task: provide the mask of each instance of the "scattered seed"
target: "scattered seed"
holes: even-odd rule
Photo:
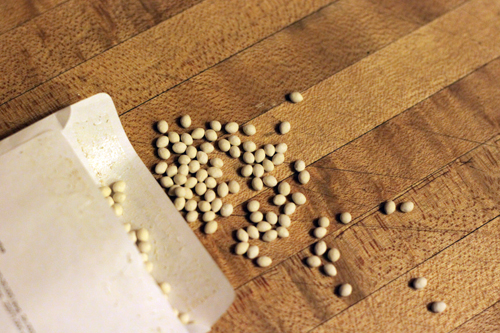
[[[409,201],[405,202],[403,202],[400,206],[400,208],[401,212],[405,213],[409,213],[410,212],[414,209],[414,205],[413,202]]]
[[[279,130],[280,134],[285,134],[289,132],[291,128],[291,124],[287,121],[283,122],[281,122],[279,126]]]
[[[163,161],[157,163],[155,167],[155,173],[160,175],[165,173],[167,169],[168,165],[167,162]],[[111,193],[111,189],[110,188],[106,186],[110,191]],[[105,195],[108,196],[110,195]]]
[[[284,196],[286,196],[290,194],[291,190],[290,184],[285,181],[282,181],[278,186],[278,193]]]
[[[217,187],[217,192],[218,196],[222,198],[227,196],[229,192],[229,188],[227,184],[225,183],[220,183]]]
[[[196,157],[199,163],[203,165],[208,163],[208,156],[206,152],[202,151],[198,151]]]
[[[116,203],[111,206],[116,216],[122,216],[123,214],[123,208],[121,204],[117,203]]]
[[[191,162],[191,158],[190,160],[189,156],[185,155],[180,155],[178,159],[178,163],[182,165],[183,164],[189,164]]]
[[[207,154],[212,153],[214,151],[214,147],[211,143],[207,142],[205,142],[200,145],[200,149]],[[201,164],[201,161],[200,162]]]
[[[256,226],[259,232],[265,232],[272,229],[272,227],[270,223],[263,221],[260,222],[256,225],[258,226]]]
[[[253,164],[255,161],[255,155],[254,157],[253,153],[246,151],[243,155],[243,161],[247,164]]]
[[[294,163],[294,167],[295,171],[299,172],[304,171],[306,166],[304,161],[302,160],[298,160]]]
[[[193,144],[193,139],[191,135],[187,133],[183,133],[181,136],[181,142],[185,143],[188,147],[189,146]]]
[[[176,188],[175,188],[174,192],[175,196],[180,197],[185,197],[186,191],[187,190],[183,187],[178,187]]]
[[[249,247],[246,254],[249,259],[253,259],[257,257],[259,253],[259,247],[255,245],[253,245]]]
[[[113,198],[109,196],[110,197],[107,197],[105,198],[107,202],[110,207],[113,206],[114,202]]]
[[[262,162],[262,166],[263,166],[265,171],[268,172],[269,172],[273,171],[275,167],[273,163],[268,159],[264,159]]]
[[[263,177],[263,182],[267,187],[271,187],[271,188],[276,186],[277,185],[277,181],[275,177],[271,175],[270,175]]]
[[[181,175],[187,176],[189,173],[189,167],[186,165],[180,165],[178,168],[178,174]]]
[[[174,143],[180,142],[180,135],[178,133],[174,132],[168,132],[167,135],[169,140],[171,144],[176,144]]]
[[[251,124],[246,124],[248,125],[244,125],[242,129],[243,129],[243,133],[249,136],[255,135],[256,134],[256,130],[255,126]]]
[[[160,178],[160,183],[162,187],[166,188],[170,188],[174,183],[171,177],[167,176]]]
[[[216,194],[214,190],[210,189],[209,189],[205,192],[204,197],[205,201],[209,202],[209,203],[213,201],[216,197]]]
[[[229,153],[232,158],[239,158],[241,155],[241,151],[238,146],[233,146],[229,149]]]
[[[287,228],[281,226],[276,229],[276,230],[278,234],[279,237],[281,238],[285,238],[289,237],[289,232]]]
[[[306,261],[308,266],[312,268],[315,268],[320,266],[321,264],[321,259],[317,256],[311,256],[306,259]]]
[[[202,219],[205,222],[209,222],[214,220],[216,216],[214,211],[208,211],[203,214]]]
[[[161,136],[157,138],[156,143],[156,147],[159,148],[163,148],[167,147],[169,143],[169,139],[168,136]]]
[[[194,211],[189,211],[186,215],[186,221],[190,223],[195,222],[198,218],[198,212]]]
[[[223,152],[227,152],[231,149],[231,145],[229,141],[225,139],[222,139],[218,141],[218,145],[219,149]]]
[[[220,168],[224,165],[223,160],[220,158],[217,157],[215,158],[210,159],[210,164],[215,167]]]
[[[418,277],[412,281],[413,288],[417,290],[419,290],[425,288],[427,284],[427,279],[424,277]]]
[[[195,159],[197,156],[197,152],[198,152],[196,147],[192,146],[188,146],[186,149],[186,150],[185,154],[191,158],[191,159]]]
[[[289,98],[292,103],[299,103],[303,101],[303,97],[300,92],[295,91],[289,94]]]
[[[318,220],[318,226],[321,227],[325,227],[325,228],[329,226],[330,224],[330,219],[329,221],[328,217],[320,217]]]
[[[278,219],[278,217],[276,213],[272,212],[267,212],[265,215],[265,220],[272,225],[275,225],[277,223]]]
[[[232,135],[228,137],[228,140],[232,146],[239,146],[241,144],[241,140],[238,136],[234,135]]]
[[[235,253],[238,255],[242,255],[246,253],[248,251],[249,247],[249,243],[247,242],[240,242],[236,245],[235,249]]]
[[[112,191],[110,187],[108,186],[104,186],[100,187],[100,190],[103,196],[105,197],[109,197],[111,195]],[[164,171],[162,172],[160,173],[162,173],[166,172]],[[166,165],[166,162],[162,162],[165,163]],[[160,163],[162,163],[161,161]]]
[[[168,295],[171,291],[171,286],[170,284],[166,282],[163,282],[159,284],[159,286],[162,291],[165,295]]]
[[[304,170],[300,172],[298,176],[298,179],[301,184],[306,184],[308,183],[310,179],[310,175],[308,171],[306,170]]]
[[[191,134],[191,137],[196,140],[201,139],[203,138],[205,134],[205,130],[202,128],[197,128],[193,130]]]
[[[336,248],[331,248],[327,253],[327,259],[332,262],[335,262],[339,260],[340,256],[340,251]]]
[[[240,172],[243,177],[250,177],[252,175],[253,171],[253,166],[251,165],[246,165],[241,168]]]
[[[267,267],[271,265],[272,264],[272,260],[271,258],[266,256],[262,256],[257,259],[257,265],[261,267]]]
[[[210,203],[206,201],[203,200],[198,202],[198,208],[201,212],[205,212],[210,211],[211,207]]]
[[[280,153],[284,154],[287,150],[287,148],[288,148],[286,143],[280,143],[275,146],[275,149],[276,153]]]
[[[196,184],[195,189],[195,191],[197,195],[201,196],[205,194],[207,190],[207,187],[205,183],[199,182],[201,183]]]
[[[149,261],[148,261],[144,263],[145,265],[146,271],[150,273],[151,273],[154,267],[153,263]]]
[[[191,126],[191,119],[189,115],[185,115],[180,118],[180,124],[183,128],[187,128]]]
[[[182,185],[186,183],[187,179],[188,178],[184,175],[179,173],[178,174],[174,176],[174,183],[178,185]]]
[[[389,215],[395,212],[396,208],[396,204],[391,200],[384,202],[384,213],[387,215]]]
[[[223,204],[221,199],[219,198],[215,198],[211,203],[211,210],[216,213],[219,212],[222,207]]]
[[[260,203],[256,200],[251,200],[247,205],[247,210],[250,212],[254,212],[258,211],[259,207],[260,207]]]
[[[167,148],[159,148],[157,151],[158,156],[162,159],[165,160],[167,160],[170,156],[171,155],[169,149]]]
[[[174,205],[177,210],[180,211],[185,208],[186,199],[183,197],[179,197],[174,200]]]
[[[439,301],[437,302],[433,302],[431,305],[431,311],[435,313],[440,313],[444,312],[447,306],[446,303],[442,302],[443,301]]]
[[[263,162],[266,156],[264,149],[261,148],[256,150],[254,155],[255,157],[255,161],[256,163],[260,163]]]
[[[341,223],[346,224],[350,223],[352,219],[352,218],[351,214],[347,212],[344,212],[340,214],[339,219]]]
[[[137,246],[140,252],[143,253],[149,253],[151,251],[152,247],[150,243],[145,241],[141,241],[137,243]]]
[[[211,234],[215,233],[218,227],[218,223],[215,221],[211,221],[207,223],[206,224],[204,230],[205,233],[207,234]]]
[[[219,131],[221,131],[222,127],[221,123],[218,121],[211,121],[210,124],[209,123],[211,129],[218,132]]]
[[[187,145],[183,142],[176,142],[172,147],[172,149],[175,153],[180,154],[184,153],[186,151]]]
[[[189,212],[197,210],[196,209],[198,204],[196,200],[192,199],[189,199],[188,201],[187,199],[184,209]]]
[[[246,230],[248,234],[249,238],[254,239],[258,239],[260,235],[258,229],[254,226],[248,226]]]
[[[265,171],[262,165],[258,164],[255,164],[253,167],[253,174],[254,176],[259,178],[263,176]]]
[[[326,275],[331,276],[335,276],[337,275],[337,271],[334,265],[330,263],[326,263],[323,267],[323,270]]]
[[[130,231],[127,233],[129,238],[132,242],[132,243],[136,243],[137,241],[137,237],[135,232],[134,231]]]
[[[264,147],[265,154],[270,157],[271,157],[275,154],[276,150],[275,147],[271,144],[266,144]]]
[[[224,203],[220,210],[220,215],[224,217],[230,216],[233,212],[233,206],[231,204],[227,203]]]
[[[180,187],[180,186],[176,184],[176,185],[171,186],[168,191],[168,195],[170,196],[174,196],[175,194],[175,189],[179,187]]]
[[[243,229],[239,229],[236,234],[236,237],[239,241],[244,242],[248,242],[249,238],[248,232]]]
[[[148,230],[144,228],[141,228],[136,231],[136,238],[140,241],[147,242],[149,239],[149,234]]]
[[[347,296],[351,295],[352,291],[352,287],[350,284],[346,283],[345,283],[341,285],[338,290],[339,296],[343,297],[347,297]]]
[[[235,122],[230,122],[225,125],[225,131],[230,134],[233,134],[237,132],[239,128],[239,125]]]
[[[324,241],[320,241],[316,243],[314,247],[314,252],[316,255],[321,256],[327,251],[327,246],[325,242]]]
[[[239,192],[240,188],[240,186],[238,182],[234,180],[232,180],[228,182],[228,188],[230,193],[235,194]]]
[[[192,188],[186,187],[186,193],[184,197],[187,200],[189,200],[193,198],[193,191],[190,189]],[[184,185],[186,186],[186,185],[192,177],[190,178],[188,178],[188,182]]]
[[[278,235],[278,232],[275,230],[269,230],[265,232],[262,237],[262,240],[266,242],[271,242],[277,239]]]
[[[263,182],[261,178],[256,177],[252,179],[252,188],[257,191],[259,191],[263,189]]]
[[[128,233],[130,230],[131,232],[131,227],[132,227],[130,223],[125,223],[124,226],[125,231]]]
[[[244,151],[249,152],[253,152],[257,149],[256,144],[252,141],[245,141],[242,146]]]
[[[210,130],[205,131],[205,137],[207,140],[212,142],[217,140],[217,134],[214,130],[208,129]]]
[[[179,315],[179,313],[178,309],[174,308],[172,308],[174,315],[177,316]]]
[[[307,200],[304,194],[300,193],[301,192],[297,192],[292,194],[292,198],[293,202],[297,205],[301,205],[305,204]]]
[[[272,161],[272,163],[276,166],[283,164],[285,159],[284,156],[285,155],[281,153],[277,153],[273,156]]]
[[[157,123],[157,129],[160,133],[165,134],[168,130],[168,123],[164,120],[162,120]]]
[[[113,193],[114,192],[124,192],[126,188],[126,183],[122,180],[115,182],[112,186]]]
[[[193,174],[199,171],[201,167],[200,162],[196,160],[193,160],[188,164],[189,172]]]
[[[277,206],[280,206],[285,204],[286,202],[286,197],[282,194],[278,194],[273,197],[273,204]]]
[[[326,234],[327,233],[327,229],[323,227],[318,227],[314,229],[313,232],[314,237],[319,239],[323,238]]]
[[[180,313],[178,319],[179,317],[180,322],[184,325],[188,324],[190,318],[188,313]]]
[[[217,186],[217,182],[214,177],[210,177],[212,176],[208,177],[207,177],[204,182],[206,184],[207,188],[212,189],[216,187]]]
[[[286,203],[283,209],[284,214],[289,215],[293,214],[294,213],[296,209],[296,205],[294,203],[290,202],[289,202],[287,203]]]
[[[196,178],[200,183],[207,179],[208,175],[208,172],[204,169],[199,169],[196,174]]]
[[[213,177],[214,178],[218,178],[222,177],[223,173],[221,169],[217,167],[209,167],[207,170],[209,176]]]
[[[289,216],[284,214],[280,214],[278,218],[278,222],[281,226],[286,228],[290,227],[291,223],[291,220]]]
[[[256,211],[256,212],[251,213],[249,218],[251,222],[256,223],[258,223],[262,221],[263,219],[263,215],[260,211]]]

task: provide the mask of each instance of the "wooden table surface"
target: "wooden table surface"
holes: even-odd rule
[[[260,199],[264,211],[277,209],[268,203],[273,190],[251,191],[235,172],[242,164],[225,156],[224,179],[236,179],[243,185],[240,193],[227,198],[236,208],[230,218],[219,218],[219,229],[215,235],[203,235],[198,221],[191,226],[236,289],[236,301],[213,328],[212,332],[500,332],[500,238],[500,59],[500,0],[307,0],[185,0],[5,0],[0,2],[0,139],[7,136],[60,109],[102,91],[112,96],[129,138],[147,167],[159,162],[152,144],[157,136],[152,124],[165,118],[174,130],[182,131],[173,123],[180,115],[190,114],[195,128],[211,120],[254,124],[259,132],[252,138],[257,144],[287,142],[286,162],[272,173],[280,180],[289,179],[293,190],[304,192],[309,201],[293,215],[289,238],[265,244],[258,241],[261,253],[273,258],[269,268],[258,268],[248,259],[232,254],[234,230],[249,225],[244,207],[251,197]],[[302,263],[316,240],[309,234],[316,218],[323,215],[333,218],[341,211],[352,212],[352,224],[331,223],[325,242],[341,250],[337,277],[328,277]],[[395,213],[386,217],[378,208],[386,199],[414,201],[416,209],[410,214]],[[290,163],[303,158],[312,177],[307,185],[297,184]],[[407,286],[411,278],[426,276],[430,284],[418,292]],[[346,281],[354,287],[351,297],[337,297],[333,289]],[[426,306],[437,299],[449,304],[443,314],[432,314]],[[286,120],[292,124],[292,131],[283,137],[275,134],[275,125]],[[288,103],[284,96],[294,90],[302,91],[305,100],[299,104]]]

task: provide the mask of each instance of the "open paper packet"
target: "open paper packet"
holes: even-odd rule
[[[57,332],[117,332],[152,332],[197,333],[208,332],[217,319],[227,310],[234,298],[234,292],[230,284],[133,149],[124,132],[111,99],[107,94],[99,94],[64,109],[1,141],[0,146],[0,327],[1,333],[22,332],[52,333]],[[149,230],[152,244],[150,259],[155,266],[151,274],[146,271],[140,254],[128,237],[122,224],[127,222],[135,228],[143,227]],[[100,193],[99,187],[110,184],[123,179],[127,185],[123,216],[117,218]],[[192,321],[183,326],[174,314],[172,307],[189,313]],[[167,299],[156,282],[170,282],[172,290]]]

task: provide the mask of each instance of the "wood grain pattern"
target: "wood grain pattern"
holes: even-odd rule
[[[478,332],[491,333],[495,332],[499,332],[500,328],[500,302],[496,302],[490,307],[485,310],[469,320],[451,332],[457,333]]]

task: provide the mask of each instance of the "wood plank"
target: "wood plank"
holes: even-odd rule
[[[278,0],[231,2],[216,0],[207,0],[185,11],[108,51],[99,55],[14,99],[0,107],[0,132],[2,137],[63,107],[100,92],[106,92],[111,95],[120,113],[136,106],[241,50],[328,4],[333,0],[294,1]]]
[[[4,73],[0,87],[0,103],[4,103],[62,73],[148,29],[176,14],[200,2],[202,0],[192,0],[179,2],[174,0],[164,1],[157,0],[145,2],[138,0],[72,0],[14,30],[0,36],[0,72]]]
[[[0,21],[0,34],[12,29],[48,11],[57,6],[69,0],[5,0],[0,2],[0,12],[9,15],[3,15]]]
[[[499,332],[500,328],[500,302],[497,302],[485,310],[469,320],[460,326],[456,329],[451,332],[455,333],[460,333],[475,332],[488,333]]]

